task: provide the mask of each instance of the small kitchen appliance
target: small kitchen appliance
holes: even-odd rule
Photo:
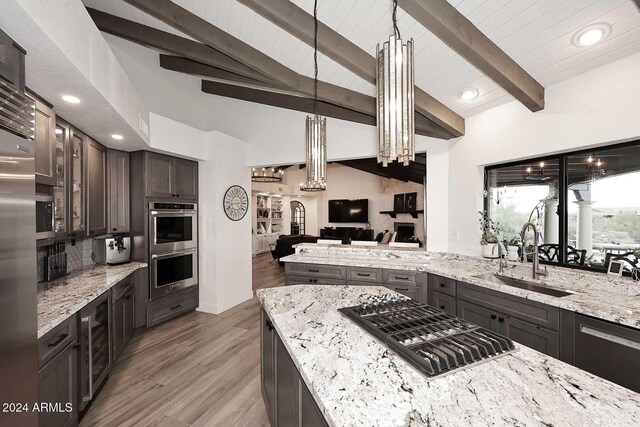
[[[130,258],[131,238],[127,236],[113,236],[111,237],[97,238],[92,241],[92,259],[96,264],[116,265],[130,262]]]

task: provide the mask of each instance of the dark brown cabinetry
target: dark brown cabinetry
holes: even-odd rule
[[[146,323],[147,327],[151,327],[194,309],[198,307],[199,301],[198,286],[196,285],[175,292],[165,297],[150,302],[147,307],[147,319]]]
[[[107,148],[91,139],[89,139],[87,150],[87,171],[86,178],[87,198],[88,202],[87,207],[87,228],[89,236],[98,236],[107,233],[107,217],[106,213],[107,195],[107,184],[106,180],[107,170]]]
[[[69,177],[69,146],[70,128],[68,124],[59,118],[56,121],[55,136],[56,140],[55,145],[55,181],[53,186],[54,206],[54,229],[56,240],[63,240],[68,238],[69,232],[71,226],[70,221],[69,197],[70,193],[68,175]]]
[[[107,224],[109,233],[128,233],[130,230],[130,203],[129,199],[130,195],[129,172],[129,154],[125,152],[110,149],[107,153],[108,166],[107,169]]]
[[[35,173],[36,183],[47,185],[55,185],[56,145],[56,117],[52,108],[36,98],[35,103],[35,138],[34,142],[35,148]]]
[[[271,426],[276,427],[287,427],[291,426],[308,427],[326,427],[327,423],[302,378],[288,352],[264,310],[261,313],[261,389]]]
[[[178,198],[188,200],[197,200],[198,188],[198,167],[197,162],[190,161],[156,153],[145,152],[146,180],[146,196],[157,198]]]
[[[113,336],[112,341],[112,360],[116,361],[133,335],[135,324],[135,310],[134,275],[130,275],[122,281],[112,288],[112,322],[113,326],[112,331]]]
[[[72,316],[49,332],[38,340],[39,355],[38,390],[38,396],[39,404],[55,405],[52,411],[43,411],[39,413],[39,425],[43,426],[62,427],[74,426],[78,423],[77,350],[76,316]]]

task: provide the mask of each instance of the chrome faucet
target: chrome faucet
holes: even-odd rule
[[[532,269],[533,267],[532,278],[537,279],[541,276],[545,276],[548,274],[546,265],[542,271],[539,267],[539,233],[537,225],[530,221],[525,223],[521,231],[520,235],[523,246],[522,251],[521,262],[526,262],[526,255],[531,254],[533,255],[533,262]],[[534,247],[532,252],[527,253],[526,249],[525,240],[525,234],[528,228],[533,228],[534,234]]]

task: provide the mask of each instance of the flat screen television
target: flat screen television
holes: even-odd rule
[[[348,200],[344,199],[342,200],[329,200],[328,204],[329,218],[329,223],[364,223],[368,222],[368,199]]]

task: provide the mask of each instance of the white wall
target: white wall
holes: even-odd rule
[[[387,215],[380,215],[380,211],[393,210],[393,194],[414,192],[418,193],[417,203],[418,209],[422,209],[424,196],[423,191],[423,186],[419,184],[381,177],[338,164],[329,164],[327,170],[327,179],[328,183],[326,191],[317,193],[317,197],[310,197],[316,200],[317,207],[314,218],[308,212],[306,216],[311,224],[316,224],[320,229],[326,226],[339,227],[365,227],[363,223],[329,223],[328,214],[328,201],[334,199],[369,199],[369,221],[375,234],[387,230],[394,231],[393,222],[413,223],[416,228],[416,236],[424,242],[423,222],[422,215],[415,219],[408,215],[402,215],[394,219]],[[294,189],[294,183],[298,183],[304,180],[305,170],[291,168],[284,173],[288,184]],[[309,227],[306,233],[318,235],[319,230]],[[304,200],[300,197],[301,202],[307,206]]]
[[[222,203],[225,191],[232,185],[241,185],[249,195],[251,190],[250,173],[247,164],[247,146],[245,142],[216,131],[206,132],[156,114],[151,114],[151,146],[155,149],[181,156],[199,160],[199,262],[200,310],[217,314],[253,297],[252,296],[251,253],[251,217],[249,212],[241,221],[230,221],[224,212]]]
[[[477,226],[477,211],[482,209],[483,166],[493,164],[632,139],[640,137],[640,57],[639,53],[546,88],[545,109],[536,113],[532,113],[515,101],[468,118],[466,135],[452,144],[449,156],[449,246],[451,251],[477,255],[480,251],[479,240],[480,232]]]

